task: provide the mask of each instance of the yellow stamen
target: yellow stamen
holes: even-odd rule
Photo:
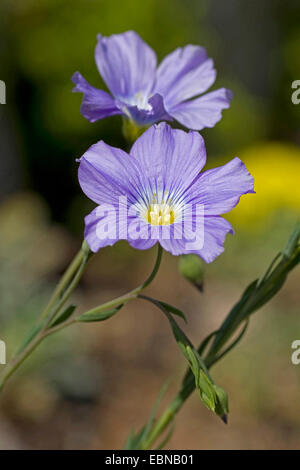
[[[169,205],[163,204],[152,204],[150,208],[148,209],[147,214],[147,221],[152,225],[169,225],[174,223],[175,217],[175,216],[174,212]]]

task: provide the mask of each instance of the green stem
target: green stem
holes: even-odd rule
[[[46,326],[47,326],[53,321],[54,321],[56,316],[69,298],[74,290],[77,286],[86,268],[90,255],[86,255],[81,259],[81,263],[74,277],[59,299],[58,300],[57,304],[53,312],[51,312],[47,318]]]
[[[141,291],[148,287],[155,277],[159,269],[161,263],[162,255],[163,251],[159,243],[158,248],[156,261],[153,270],[150,275],[143,284],[142,284],[128,293],[122,296],[120,296],[114,299],[94,308],[85,313],[87,314],[100,313],[108,310],[119,305],[124,304],[133,299],[137,298]]]
[[[152,445],[157,439],[166,429],[173,420],[189,396],[191,395],[195,388],[195,382],[194,377],[190,377],[180,391],[174,398],[166,409],[162,414],[156,423],[144,442],[141,446],[141,450],[146,450],[150,449]]]
[[[81,249],[74,259],[61,279],[52,296],[41,316],[40,325],[35,327],[35,332],[29,336],[29,340],[25,341],[24,345],[11,360],[0,375],[0,391],[11,376],[24,361],[46,337],[77,322],[75,317],[73,317],[54,327],[49,327],[78,284],[85,269],[91,253],[87,247],[86,242],[84,242]],[[106,311],[111,308],[125,303],[137,297],[139,293],[151,283],[158,271],[161,262],[162,254],[162,249],[159,244],[155,265],[152,272],[145,282],[135,289],[126,294],[88,311],[87,313]]]
[[[193,393],[195,389],[195,377],[191,374],[184,382],[183,386],[179,392],[174,398],[160,417],[154,426],[152,430],[145,441],[141,447],[144,450],[150,449],[153,444],[162,433],[166,430],[169,425],[174,419],[176,415],[189,397]],[[210,365],[209,361],[204,360],[204,363],[207,368],[208,369],[218,361],[216,360]]]
[[[2,390],[4,386],[7,381],[15,371],[24,361],[29,355],[38,345],[42,340],[41,334],[39,333],[23,351],[12,359],[11,360],[5,368],[1,375],[0,386],[0,391]]]
[[[59,298],[70,282],[72,278],[81,265],[85,257],[89,255],[89,250],[85,241],[84,241],[81,248],[72,261],[59,282],[54,291],[49,301],[41,315],[41,319],[44,319],[49,314]]]
[[[62,324],[47,330],[40,331],[26,347],[18,354],[13,358],[5,369],[3,374],[1,375],[0,388],[0,392],[7,381],[11,376],[26,359],[37,347],[45,338],[58,331],[76,322],[74,319],[66,321]]]
[[[150,275],[142,285],[138,288],[138,292],[139,292],[147,287],[148,287],[155,277],[159,269],[161,263],[162,255],[163,251],[161,246],[158,242],[158,247],[157,256],[156,260],[155,265],[151,274]]]
[[[275,268],[274,265],[278,258],[276,258],[267,271],[261,282],[258,282],[255,289],[251,295],[244,300],[243,298],[234,306],[225,319],[220,328],[216,333],[215,338],[206,356],[203,360],[208,370],[221,359],[226,353],[219,353],[238,329],[242,322],[248,319],[250,315],[271,299],[283,285],[289,272],[299,263],[300,253],[300,246],[297,245],[299,238],[300,230],[299,226],[297,230],[298,238],[294,237],[292,248],[283,252],[280,261]],[[195,380],[193,375],[189,370],[186,376],[181,389],[157,421],[152,430],[145,440],[141,445],[141,449],[150,449],[152,445],[173,420],[185,402],[195,389]]]
[[[219,352],[237,330],[243,321],[256,311],[276,294],[281,287],[286,279],[288,273],[293,266],[294,260],[299,257],[300,248],[298,247],[290,258],[282,257],[282,259],[272,271],[273,263],[271,265],[271,269],[268,267],[267,274],[263,278],[263,282],[258,282],[257,287],[254,294],[249,296],[249,298],[244,302],[236,304],[225,319],[220,328],[219,331],[214,340],[205,359],[208,363],[216,357]]]
[[[23,344],[14,357],[10,361],[0,375],[0,391],[7,381],[14,372],[35,349],[48,334],[46,334],[47,328],[56,315],[60,310],[78,284],[86,267],[88,260],[92,254],[84,240],[80,250],[74,258],[65,272],[54,291],[46,307],[42,313],[38,324],[33,328],[34,334],[30,333]]]

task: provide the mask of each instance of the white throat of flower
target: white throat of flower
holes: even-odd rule
[[[125,101],[127,105],[131,106],[135,106],[140,110],[148,111],[152,111],[152,107],[150,103],[148,101],[151,96],[150,97],[143,94],[143,92],[137,92],[135,95],[129,98],[126,99],[122,98],[123,102]]]
[[[135,94],[136,105],[139,110],[151,111],[152,110],[152,106],[150,105],[148,101],[148,97],[144,96],[141,91]]]
[[[144,202],[138,206],[140,206],[139,211],[141,215],[149,224],[157,226],[162,225],[171,225],[181,217],[181,204],[175,203],[172,202],[172,198],[168,196],[165,192],[161,197],[154,193],[151,202],[147,203]]]

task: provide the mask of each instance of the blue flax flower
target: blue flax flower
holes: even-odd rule
[[[140,126],[148,125],[163,120],[171,121],[174,119],[187,128],[195,130],[200,130],[206,127],[213,127],[221,118],[221,111],[229,107],[232,94],[228,89],[221,88],[201,96],[215,82],[216,74],[212,59],[208,58],[205,49],[199,46],[191,45],[176,49],[164,59],[158,67],[155,53],[133,30],[124,33],[105,37],[98,35],[98,41],[95,52],[95,58],[98,69],[111,94],[90,85],[78,71],[71,77],[75,85],[74,91],[84,93],[81,109],[82,115],[91,122],[110,116],[120,114],[128,118]]]
[[[167,123],[151,126],[134,144],[129,154],[119,149],[110,146],[101,141],[90,147],[80,160],[79,171],[79,182],[84,193],[98,205],[85,219],[85,238],[92,251],[96,252],[104,246],[111,245],[124,238],[136,249],[147,249],[159,242],[164,249],[175,255],[195,253],[203,258],[207,262],[211,262],[224,251],[223,245],[227,232],[233,233],[231,225],[221,215],[235,208],[242,194],[253,193],[253,179],[240,159],[235,158],[223,166],[200,173],[206,162],[206,152],[203,138],[195,131],[186,132],[172,129]]]

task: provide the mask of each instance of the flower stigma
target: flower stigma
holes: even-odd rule
[[[175,219],[175,214],[173,209],[167,204],[163,203],[161,204],[152,204],[149,208],[147,212],[147,222],[151,224],[152,225],[169,225],[174,223]]]

